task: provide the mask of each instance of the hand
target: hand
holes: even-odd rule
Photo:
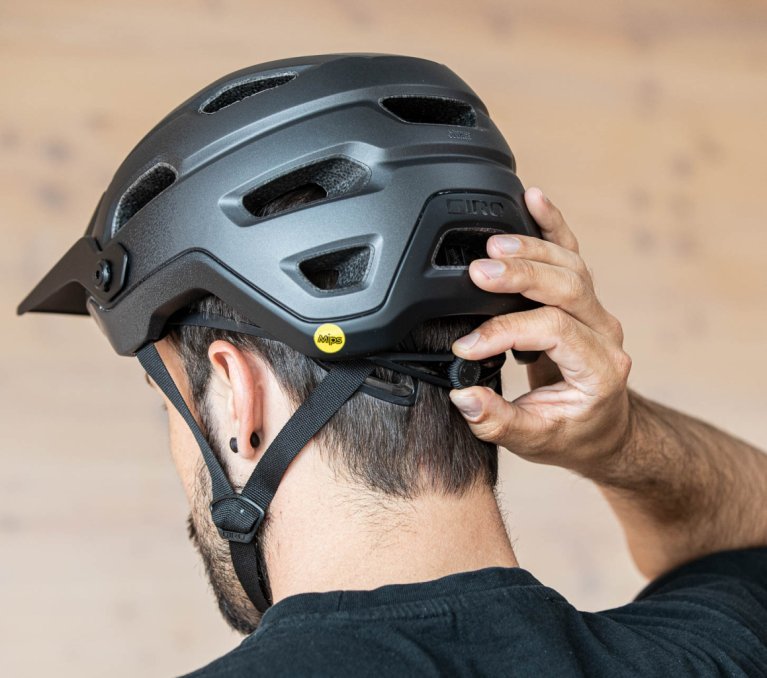
[[[620,448],[628,433],[630,414],[627,380],[632,362],[622,347],[624,334],[620,322],[603,308],[595,294],[591,273],[579,254],[578,242],[557,208],[535,187],[525,191],[526,206],[540,227],[544,240],[528,236],[492,236],[486,245],[489,258],[473,261],[468,269],[472,279],[481,289],[498,293],[520,293],[545,305],[537,309],[494,317],[452,345],[454,354],[467,359],[482,359],[511,349],[544,351],[535,363],[527,366],[530,391],[510,403],[485,386],[450,391],[450,397],[478,438],[503,446],[519,456],[537,462],[559,465],[586,474],[589,468]],[[512,251],[514,238],[519,241],[517,251]]]

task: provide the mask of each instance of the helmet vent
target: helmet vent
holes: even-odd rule
[[[161,163],[152,167],[136,180],[121,197],[116,209],[113,224],[113,235],[141,209],[176,181],[177,175],[176,170],[171,166],[165,163]]]
[[[438,97],[410,96],[398,96],[380,99],[381,106],[405,122],[423,124],[436,124],[469,127],[477,127],[476,114],[473,107],[461,101]]]
[[[316,289],[326,292],[333,292],[358,287],[363,283],[369,269],[372,251],[370,246],[358,246],[326,253],[303,261],[298,266],[303,275]]]
[[[266,90],[276,88],[289,82],[297,77],[297,73],[286,73],[273,76],[255,78],[227,86],[201,106],[200,112],[208,114],[216,113],[222,109]]]
[[[370,174],[369,168],[362,164],[342,156],[328,159],[299,168],[272,180],[243,195],[242,202],[246,210],[256,217],[262,218],[272,216],[303,207],[307,205],[359,191],[366,184]],[[310,199],[295,204],[288,200],[282,201],[278,199],[299,189],[312,189]],[[275,208],[276,203],[285,203],[280,207]]]
[[[487,239],[492,235],[505,232],[499,229],[474,227],[475,228],[457,228],[449,230],[444,234],[435,251],[431,264],[436,268],[459,269],[466,269],[473,260],[487,257],[486,248]]]

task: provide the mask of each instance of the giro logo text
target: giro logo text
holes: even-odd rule
[[[472,200],[462,199],[448,199],[447,204],[448,214],[469,215],[503,217],[504,205],[499,201]]]

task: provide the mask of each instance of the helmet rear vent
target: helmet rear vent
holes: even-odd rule
[[[451,229],[444,234],[437,246],[432,259],[432,265],[436,268],[459,269],[466,269],[473,260],[487,257],[486,248],[487,239],[492,235],[505,232],[499,229],[479,227],[465,227]]]
[[[422,124],[436,124],[469,127],[477,127],[477,121],[476,114],[472,106],[461,101],[438,97],[414,96],[399,96],[380,99],[381,106],[404,122]]]
[[[303,207],[307,205],[359,191],[366,184],[370,174],[369,167],[345,157],[335,157],[301,167],[274,179],[252,190],[243,196],[242,203],[246,210],[256,217],[262,218],[272,216]],[[308,198],[300,201],[281,200],[300,190],[309,194]]]
[[[138,178],[128,189],[120,199],[116,209],[113,224],[113,235],[141,209],[176,181],[177,175],[176,170],[171,166],[165,163],[159,163],[151,168]]]
[[[278,75],[263,77],[258,77],[227,86],[201,106],[200,112],[208,114],[216,113],[222,109],[266,90],[276,88],[289,82],[297,77],[297,73],[286,73]]]
[[[370,246],[358,246],[322,254],[303,261],[299,264],[299,268],[304,277],[318,290],[325,292],[333,292],[360,287],[364,281],[370,266],[372,250]]]

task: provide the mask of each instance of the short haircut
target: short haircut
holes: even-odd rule
[[[427,491],[460,495],[479,483],[495,488],[498,462],[497,446],[474,437],[463,418],[451,404],[446,389],[420,381],[416,404],[405,406],[386,402],[361,392],[356,393],[330,420],[314,438],[337,472],[377,493],[400,498],[414,498]],[[211,436],[211,424],[206,397],[212,369],[207,353],[210,344],[216,340],[224,340],[263,359],[270,367],[278,383],[293,406],[298,407],[327,373],[314,361],[281,342],[213,328],[190,326],[174,326],[168,336],[181,358],[188,376],[192,397],[207,433]],[[471,316],[427,321],[413,329],[410,336],[417,351],[449,352],[453,341],[476,327],[480,320]],[[311,184],[291,191],[269,203],[263,211],[263,216],[318,200],[320,188]],[[238,321],[251,322],[218,298],[210,295],[197,300],[188,308],[189,312],[221,316]],[[412,384],[411,377],[378,367],[373,375],[390,382]]]

